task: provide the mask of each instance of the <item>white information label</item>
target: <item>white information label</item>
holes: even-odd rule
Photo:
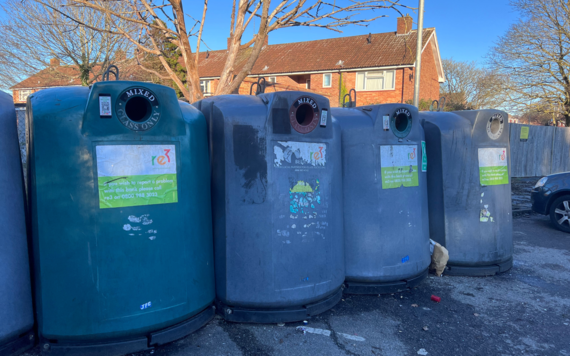
[[[176,158],[175,145],[103,145],[96,147],[97,161],[97,170],[100,208],[117,208],[134,206],[174,203],[178,201],[177,189]]]
[[[480,183],[482,186],[507,184],[509,183],[508,170],[507,147],[503,148],[479,148],[478,151],[479,171],[480,177]]]
[[[398,188],[402,186],[407,187],[419,186],[418,175],[417,145],[384,145],[380,147],[381,165],[382,189]]]
[[[320,126],[325,127],[327,123],[327,121],[328,111],[325,109],[324,108],[321,112]]]
[[[109,96],[99,96],[99,98],[100,116],[112,116],[111,103],[111,97]]]
[[[141,175],[170,174],[176,174],[176,153],[174,145],[104,145],[96,147],[97,159],[97,168],[99,177],[107,177]]]
[[[277,145],[274,146],[274,156],[275,154],[274,163],[275,167],[307,166],[318,167],[324,167],[326,163],[326,144],[322,143],[310,143],[286,141],[278,141]]]
[[[506,148],[478,148],[479,168],[488,167],[498,167],[502,166],[507,167],[506,152]]]
[[[381,167],[406,167],[417,166],[417,145],[390,145],[388,146],[381,146]]]
[[[383,129],[384,131],[388,131],[389,129],[389,124],[390,116],[386,115],[384,116],[383,117]]]

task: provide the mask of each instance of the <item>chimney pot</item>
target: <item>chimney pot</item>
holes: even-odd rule
[[[52,67],[56,67],[60,65],[60,60],[57,58],[54,58],[50,59],[50,66]]]
[[[126,60],[126,52],[123,50],[120,49],[115,52],[115,61],[122,61]]]
[[[405,15],[407,16],[397,18],[397,35],[406,35],[411,32],[413,25],[413,18],[408,15]]]

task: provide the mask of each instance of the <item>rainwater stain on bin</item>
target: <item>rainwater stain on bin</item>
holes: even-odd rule
[[[28,252],[28,244],[26,230],[26,217],[24,201],[24,189],[17,130],[16,115],[12,97],[0,91],[0,225],[1,229],[0,238],[0,299],[0,355],[8,355],[20,352],[32,346],[35,340],[32,329],[34,323]]]
[[[47,89],[34,94],[27,107],[31,130],[29,164],[30,184],[39,330],[42,347],[56,354],[94,352],[109,355],[130,353],[175,340],[201,327],[213,317],[214,286],[209,167],[206,122],[202,114],[191,105],[178,101],[172,88],[145,83],[115,81],[95,83],[92,88],[74,87]]]
[[[342,129],[343,173],[346,279],[345,293],[368,294],[391,293],[412,288],[425,278],[430,261],[426,170],[430,170],[422,159],[425,154],[423,130],[419,122],[418,108],[403,104],[386,104],[354,108],[334,108],[331,113]]]
[[[340,144],[340,133],[336,124],[331,121],[329,101],[321,96],[299,92],[280,92],[255,96],[228,95],[208,98],[193,104],[203,112],[208,122],[212,164],[212,189],[218,309],[226,320],[244,322],[271,323],[303,320],[329,309],[341,299],[340,288],[344,279],[344,260],[342,230],[342,214]]]
[[[433,240],[443,245],[449,252],[449,258],[447,274],[485,276],[508,271],[512,266],[513,241],[512,236],[512,214],[510,176],[510,152],[508,114],[498,110],[475,110],[449,113],[441,112],[421,112],[421,121],[426,133],[427,150],[430,167],[428,171],[428,188],[430,219],[430,235]]]

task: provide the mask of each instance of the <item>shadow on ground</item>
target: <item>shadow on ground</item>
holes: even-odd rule
[[[379,296],[347,296],[334,308],[308,321],[306,326],[316,329],[318,333],[304,333],[296,328],[304,323],[292,323],[280,326],[274,324],[254,325],[228,323],[218,318],[194,334],[176,342],[153,350],[135,354],[135,356],[160,355],[408,355],[417,355],[422,348],[430,355],[570,355],[570,235],[558,231],[551,227],[547,216],[525,215],[514,219],[515,256],[512,270],[499,276],[479,278],[469,277],[431,276],[416,288],[408,292]],[[441,303],[434,303],[429,299],[432,294],[441,297]],[[39,354],[36,349],[27,356]]]

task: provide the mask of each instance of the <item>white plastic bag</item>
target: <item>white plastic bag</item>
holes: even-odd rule
[[[441,276],[446,266],[449,259],[449,254],[447,249],[438,243],[430,239],[430,251],[432,255],[431,259],[431,263],[429,267],[430,270],[435,270],[436,276]]]

